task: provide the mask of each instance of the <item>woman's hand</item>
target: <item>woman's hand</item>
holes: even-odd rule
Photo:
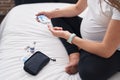
[[[59,8],[54,9],[56,10],[46,11],[42,11],[36,14],[36,16],[43,15],[47,16],[49,19],[54,18],[55,18],[55,12],[59,10]]]
[[[54,16],[52,11],[42,11],[38,13],[37,12],[36,16],[43,15],[44,15],[50,19],[54,17]]]
[[[51,31],[54,36],[63,38],[67,40],[71,34],[69,31],[64,31],[62,27],[51,27],[48,25],[49,30]]]
[[[50,19],[53,18],[57,17],[58,14],[60,14],[56,12],[60,9],[57,8],[57,9],[49,11],[42,11],[36,14],[36,16],[45,15],[46,17]],[[36,20],[39,22],[38,18],[36,17]]]

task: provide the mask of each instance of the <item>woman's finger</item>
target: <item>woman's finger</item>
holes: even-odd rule
[[[52,33],[52,28],[49,24],[48,27],[48,28]]]
[[[41,22],[38,20],[38,17],[36,17],[37,22]]]
[[[48,24],[48,28],[53,28],[55,30],[63,30],[63,28],[61,27],[52,27],[49,25]]]
[[[42,15],[46,13],[43,11],[38,13],[37,12],[36,16]]]
[[[63,30],[63,28],[61,27],[55,27],[52,29],[57,30]]]

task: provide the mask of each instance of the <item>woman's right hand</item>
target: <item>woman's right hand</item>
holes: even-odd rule
[[[51,11],[42,11],[38,13],[37,12],[36,16],[43,15],[44,15],[46,16],[50,19],[55,17],[53,13],[55,12]]]
[[[52,17],[52,12],[50,11],[42,11],[36,14],[36,19],[39,23],[40,22],[37,16],[44,15],[48,18],[50,19],[54,17]]]

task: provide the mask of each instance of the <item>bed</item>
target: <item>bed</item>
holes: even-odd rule
[[[2,23],[0,26],[0,80],[81,80],[78,73],[71,75],[68,74],[64,71],[65,67],[67,64],[69,62],[67,53],[64,47],[58,38],[52,35],[45,24],[40,24],[42,23],[37,22],[35,18],[36,18],[35,14],[42,10],[52,10],[58,8],[66,7],[67,6],[71,5],[73,4],[65,3],[57,3],[51,2],[53,3],[40,3],[28,4],[24,4],[14,7],[6,16],[2,22]],[[56,62],[54,62],[50,61],[47,66],[46,66],[40,71],[38,75],[34,76],[33,76],[29,74],[23,70],[23,64],[24,66],[23,58],[28,53],[25,48],[33,44],[35,42],[36,42],[35,46],[35,50],[38,51],[40,51],[49,56],[56,59]],[[120,73],[117,73],[116,75],[109,79],[110,80],[120,80]],[[85,12],[81,15],[78,15],[84,17]]]

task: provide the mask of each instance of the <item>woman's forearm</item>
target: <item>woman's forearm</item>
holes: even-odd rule
[[[87,7],[87,3],[86,0],[80,0],[75,4],[73,4],[65,8],[57,9],[53,11],[54,15],[54,17],[71,17],[76,16],[83,12],[86,8]]]
[[[76,36],[76,37],[73,38],[72,43],[76,45],[80,48],[85,50],[91,53],[105,58],[109,58],[111,56],[113,52],[107,48],[110,48],[108,47],[103,43],[101,42],[97,42],[89,40],[82,39]]]
[[[64,8],[57,9],[53,11],[54,17],[70,17],[75,16],[79,14],[78,10],[76,10],[75,5],[74,5]]]

